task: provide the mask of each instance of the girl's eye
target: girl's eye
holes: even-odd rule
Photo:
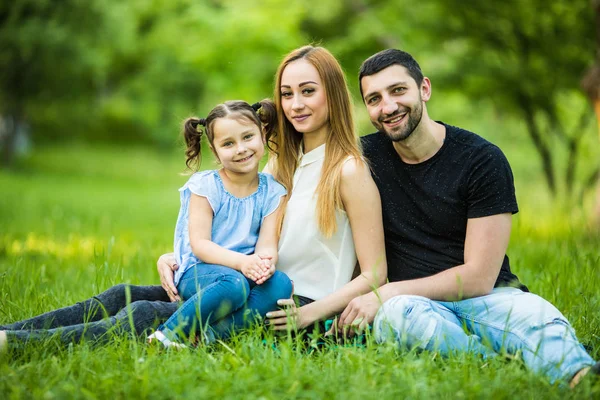
[[[228,147],[232,145],[234,143],[230,142],[225,142],[221,145],[224,147]]]
[[[253,134],[247,134],[249,135],[245,135],[244,138],[246,140],[250,139],[255,135]]]

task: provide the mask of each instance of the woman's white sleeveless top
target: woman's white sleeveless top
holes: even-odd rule
[[[294,284],[294,294],[318,300],[332,293],[350,281],[357,261],[353,239],[349,221],[345,212],[341,210],[336,211],[337,229],[332,238],[324,238],[317,225],[316,208],[317,196],[315,192],[320,179],[325,155],[325,143],[317,148],[301,156],[298,167],[294,175],[292,193],[286,208],[279,245],[279,255],[277,269],[287,274]]]

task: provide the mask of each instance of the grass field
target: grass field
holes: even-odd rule
[[[51,342],[32,346],[22,353],[2,357],[0,361],[0,398],[192,398],[441,398],[600,398],[600,383],[585,382],[572,392],[526,370],[519,359],[500,359],[484,362],[467,354],[443,359],[437,354],[400,351],[391,346],[337,347],[311,348],[283,336],[274,349],[269,333],[265,343],[258,332],[249,332],[228,343],[181,352],[166,352],[133,338],[116,338],[108,345],[77,344],[64,349]],[[183,163],[179,155],[140,148],[88,147],[78,145],[37,149],[34,155],[22,161],[14,172],[0,171],[0,325],[83,300],[117,283],[158,284],[155,262],[158,255],[171,250],[174,224],[178,209],[177,189],[187,178],[180,175]],[[586,230],[582,210],[557,211],[544,206],[542,185],[531,183],[518,153],[507,152],[515,168],[521,212],[515,216],[509,254],[514,271],[529,288],[555,304],[573,324],[581,341],[591,347],[592,357],[600,360],[600,239]]]

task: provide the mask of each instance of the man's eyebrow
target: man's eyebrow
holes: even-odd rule
[[[408,83],[404,81],[400,81],[391,84],[386,87],[385,90],[388,91],[398,86],[407,86],[408,84]],[[367,93],[364,97],[365,100],[379,92],[375,91],[373,92]]]

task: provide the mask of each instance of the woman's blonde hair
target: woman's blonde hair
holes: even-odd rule
[[[331,237],[337,230],[335,210],[343,209],[340,188],[343,163],[349,157],[362,158],[358,137],[355,130],[351,100],[343,70],[333,55],[325,48],[308,45],[294,50],[285,57],[278,68],[275,81],[274,96],[277,113],[278,127],[277,132],[273,139],[275,151],[271,153],[270,163],[273,175],[286,187],[288,194],[286,202],[291,197],[294,174],[298,166],[302,136],[286,118],[281,103],[281,80],[284,69],[291,63],[300,59],[306,60],[316,68],[323,83],[327,99],[328,117],[330,132],[326,139],[326,147],[324,164],[316,191],[317,199],[317,222],[320,230],[325,237]]]

